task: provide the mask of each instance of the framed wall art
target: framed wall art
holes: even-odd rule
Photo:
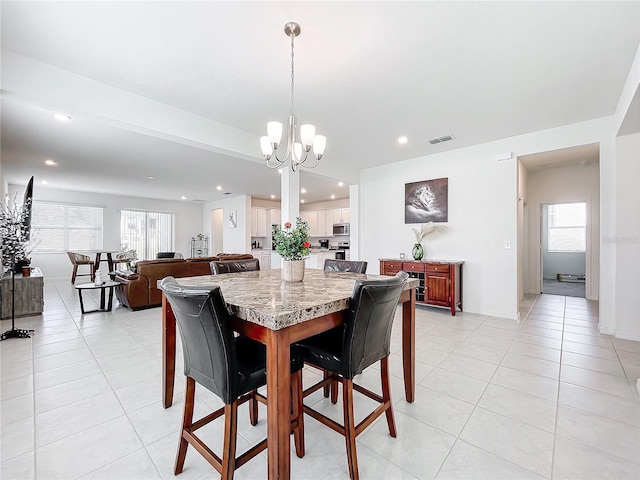
[[[233,229],[237,228],[237,210],[234,210],[229,212],[228,213],[227,219],[228,223],[228,227]]]
[[[433,222],[448,222],[448,178],[435,179],[405,184],[405,224]]]

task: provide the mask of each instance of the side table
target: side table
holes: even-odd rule
[[[44,278],[41,270],[37,267],[32,267],[30,276],[25,277],[22,273],[15,274],[15,317],[38,315],[43,312],[44,296],[43,290],[44,284]],[[11,318],[12,298],[12,285],[10,272],[4,275],[0,280],[0,291],[1,319]]]
[[[78,291],[81,309],[82,314],[98,312],[108,312],[112,310],[114,288],[120,283],[112,281],[109,281],[102,284],[97,285],[94,283],[90,283],[75,285],[75,287]],[[85,311],[82,294],[83,290],[94,290],[96,289],[100,289],[100,308],[95,310]],[[106,290],[109,289],[109,299],[105,309],[105,304]]]

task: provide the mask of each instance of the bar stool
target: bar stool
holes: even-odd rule
[[[234,336],[229,315],[220,288],[185,288],[176,283],[174,277],[167,277],[161,281],[160,287],[170,303],[178,325],[183,346],[186,386],[183,422],[174,472],[177,476],[182,471],[188,446],[192,445],[221,475],[222,480],[232,479],[236,468],[240,467],[267,447],[266,439],[236,458],[237,420],[237,407],[257,394],[263,402],[267,399],[254,392],[266,384],[266,349],[264,345],[244,336]],[[298,456],[304,456],[304,426],[302,410],[302,360],[293,357],[291,363],[293,399],[291,409],[292,420],[291,424]],[[226,404],[222,408],[197,421],[193,421],[196,382],[202,385],[220,398]],[[224,447],[221,458],[213,452],[194,432],[224,414]]]

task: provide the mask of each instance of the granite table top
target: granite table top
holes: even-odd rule
[[[277,330],[318,317],[346,309],[355,283],[355,279],[381,279],[390,278],[376,275],[334,272],[306,268],[304,282],[290,283],[285,282],[280,269],[269,269],[259,271],[177,278],[174,280],[179,284],[186,287],[209,287],[220,286],[230,314],[247,321],[258,324],[273,330]],[[419,283],[418,279],[409,278],[404,289],[416,288]]]

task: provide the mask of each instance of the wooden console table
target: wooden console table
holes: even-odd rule
[[[462,268],[464,261],[419,260],[421,261],[405,259],[380,259],[380,274],[393,276],[400,270],[407,272],[412,277],[418,279],[420,283],[415,292],[417,304],[422,304],[449,308],[453,317],[456,313],[456,308],[462,309]]]
[[[18,317],[42,314],[43,309],[44,299],[43,293],[44,279],[41,270],[37,267],[32,267],[30,276],[24,277],[21,273],[15,274],[15,316]],[[11,318],[12,298],[11,290],[12,286],[11,273],[4,273],[0,283],[1,295],[1,319]]]

